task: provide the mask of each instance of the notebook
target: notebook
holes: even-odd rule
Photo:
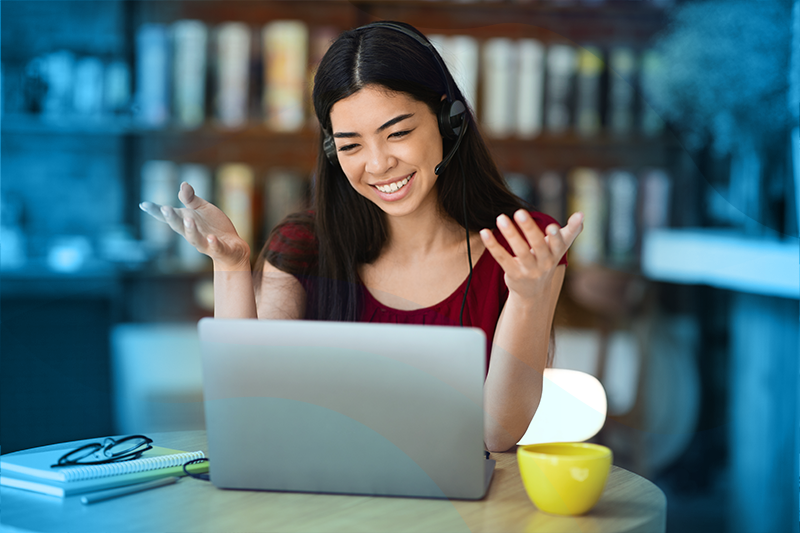
[[[495,463],[485,457],[483,441],[483,383],[485,375],[485,334],[478,328],[310,321],[244,320],[219,320],[204,318],[198,324],[203,360],[203,382],[211,482],[220,488],[436,498],[479,499],[485,495]]]
[[[163,477],[184,475],[182,465],[191,460],[204,457],[203,451],[187,452],[155,446],[143,454],[140,459],[97,465],[89,465],[51,468],[65,453],[91,442],[100,442],[104,439],[87,439],[81,441],[77,441],[16,452],[0,456],[0,485],[28,490],[62,497],[149,481]],[[192,466],[192,473],[206,471],[206,463]]]

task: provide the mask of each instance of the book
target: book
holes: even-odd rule
[[[164,125],[169,117],[169,96],[168,35],[166,27],[162,24],[148,23],[140,26],[137,31],[136,40],[136,70],[138,114],[143,124],[147,126],[156,127]]]
[[[539,135],[542,129],[543,98],[544,92],[544,46],[536,39],[521,39],[518,43],[518,81],[517,104],[517,122],[516,126],[517,134],[520,138],[533,138]]]
[[[565,200],[564,187],[564,181],[561,175],[554,171],[546,171],[541,174],[536,182],[536,200],[535,204],[538,210],[553,217],[561,224],[565,224],[567,219],[564,206]]]
[[[640,210],[639,219],[642,232],[652,229],[668,227],[670,223],[671,193],[672,185],[670,177],[664,169],[658,168],[651,168],[645,170],[640,177]]]
[[[162,205],[176,206],[178,185],[177,180],[177,165],[171,161],[161,160],[149,160],[142,165],[141,174],[141,192],[140,201],[147,201]],[[153,253],[163,252],[173,244],[176,233],[165,223],[160,221],[145,213],[141,213],[141,236]]]
[[[121,60],[114,60],[107,64],[104,71],[103,93],[104,105],[104,111],[110,114],[115,115],[126,113],[130,104],[131,92],[131,76],[130,69],[127,63]]]
[[[179,170],[179,183],[184,181],[191,185],[195,192],[195,195],[207,201],[212,202],[212,198],[211,171],[207,166],[199,164],[182,164]],[[181,269],[188,271],[199,271],[204,269],[211,264],[211,259],[207,256],[197,251],[197,249],[185,239],[180,238],[178,248],[178,259]]]
[[[88,439],[52,446],[22,451],[0,456],[0,485],[17,488],[62,497],[134,484],[164,477],[184,475],[182,465],[189,461],[205,457],[202,451],[188,452],[155,446],[143,454],[139,459],[95,465],[72,466],[51,468],[64,454],[71,450],[92,442],[98,442],[98,439]],[[206,472],[209,468],[205,462],[192,467],[192,473]]]
[[[634,260],[638,235],[637,208],[638,180],[631,172],[619,169],[611,170],[606,178],[608,201],[607,211],[608,215],[608,231],[607,252],[608,258],[611,264],[618,267],[628,267]]]
[[[94,117],[101,115],[103,110],[103,97],[104,65],[98,57],[83,57],[75,62],[73,97],[73,109],[79,115]]]
[[[571,170],[568,178],[570,189],[570,212],[583,212],[585,219],[583,231],[571,246],[570,261],[579,264],[589,264],[598,263],[605,258],[606,209],[605,190],[599,172],[595,169],[583,167],[578,167]]]
[[[216,180],[216,193],[217,205],[230,219],[240,237],[253,247],[254,241],[254,210],[255,178],[252,168],[248,165],[236,163],[228,163],[220,166],[217,171]]]
[[[248,98],[251,38],[250,30],[246,24],[235,22],[221,24],[215,32],[216,50],[215,58],[216,62],[215,79],[216,92],[214,105],[216,118],[223,127],[230,128],[240,128],[246,124],[248,117]]]
[[[273,168],[267,175],[265,189],[265,235],[269,233],[275,226],[289,214],[299,211],[304,207],[307,198],[308,184],[298,173]]]
[[[262,30],[262,38],[264,65],[263,107],[267,125],[274,131],[286,132],[297,131],[303,127],[305,116],[306,79],[308,64],[308,51],[309,31],[304,21],[281,20],[268,23]]]
[[[600,128],[600,108],[601,104],[600,93],[600,80],[604,67],[601,50],[593,46],[584,46],[578,53],[578,65],[577,88],[575,112],[576,116],[575,124],[577,133],[582,136],[589,137],[596,135]]]
[[[206,25],[196,20],[179,20],[172,25],[173,51],[173,91],[174,113],[176,122],[180,127],[189,128],[195,128],[201,125],[205,118],[205,96],[208,32]]]
[[[636,71],[636,58],[632,48],[625,46],[616,46],[609,51],[609,64],[608,119],[609,129],[613,135],[624,136],[630,134],[633,128],[633,124],[635,92],[633,84]]]
[[[473,36],[463,35],[446,36],[439,34],[427,36],[443,59],[457,86],[461,91],[466,104],[473,112],[477,114],[477,91],[479,74],[479,56],[480,52],[477,40]]]
[[[652,98],[650,93],[653,92],[656,81],[660,76],[659,71],[664,68],[658,53],[652,50],[646,50],[641,54],[640,61],[640,71],[642,90],[642,94],[641,103],[639,111],[640,121],[639,126],[642,133],[646,136],[651,137],[655,137],[661,134],[664,129],[664,122],[656,111],[649,105]]]
[[[514,110],[514,105],[516,101],[516,76],[517,48],[511,39],[499,37],[488,39],[485,43],[483,49],[483,97],[482,108],[483,125],[490,136],[497,138],[507,137],[514,132],[516,121]]]
[[[553,44],[548,48],[546,63],[546,80],[545,127],[550,134],[564,134],[572,125],[571,104],[573,97],[573,89],[577,67],[577,56],[574,46],[565,44]]]

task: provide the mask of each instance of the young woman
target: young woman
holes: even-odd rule
[[[400,22],[375,23],[343,33],[331,46],[316,72],[313,99],[322,131],[312,210],[288,217],[271,234],[251,273],[249,246],[237,234],[229,219],[216,207],[195,195],[190,185],[182,183],[178,197],[186,207],[178,209],[143,202],[142,209],[163,220],[214,261],[215,316],[219,318],[312,319],[481,326],[489,340],[485,386],[485,444],[490,451],[508,450],[520,439],[530,422],[541,397],[543,371],[547,363],[553,316],[564,276],[567,250],[582,229],[583,216],[575,213],[563,229],[546,215],[529,211],[507,188],[456,85],[438,53],[416,29]]]

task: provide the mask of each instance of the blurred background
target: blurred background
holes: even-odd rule
[[[210,262],[137,209],[142,199],[176,205],[178,184],[185,180],[227,212],[256,254],[277,220],[308,203],[316,160],[317,128],[308,97],[314,69],[330,42],[341,31],[379,19],[405,20],[426,32],[450,66],[514,192],[562,222],[576,209],[586,213],[586,229],[570,251],[570,265],[557,313],[557,366],[585,370],[602,380],[609,398],[609,419],[595,440],[614,449],[616,464],[649,478],[668,495],[668,531],[791,531],[798,526],[798,339],[800,284],[798,201],[800,194],[800,6],[792,0],[267,1],[209,0],[3,0],[0,5],[2,149],[0,202],[0,441],[3,453],[56,442],[102,435],[203,428],[203,411],[196,320],[213,312]]]

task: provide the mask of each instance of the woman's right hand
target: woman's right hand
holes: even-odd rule
[[[250,269],[250,247],[238,234],[230,219],[217,207],[195,194],[193,189],[188,183],[182,182],[178,196],[185,208],[174,208],[145,201],[138,205],[142,210],[157,219],[168,224],[173,230],[181,235],[200,252],[211,257],[215,264],[215,268],[230,270]]]

